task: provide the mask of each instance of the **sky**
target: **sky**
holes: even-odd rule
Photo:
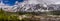
[[[25,1],[23,0],[2,0],[3,3],[7,5],[12,6],[17,2],[15,1],[21,2]]]
[[[16,1],[20,2],[24,2],[26,0],[2,0],[2,2],[7,5],[13,6],[16,2]],[[60,0],[38,0],[41,2],[38,2],[43,4],[45,2],[49,4],[51,3],[58,2],[55,4],[58,4],[59,3],[60,5]],[[28,0],[31,1],[28,3],[34,3],[32,4],[37,3],[35,0],[30,0],[32,1]],[[1,0],[0,0],[0,1],[1,1]]]

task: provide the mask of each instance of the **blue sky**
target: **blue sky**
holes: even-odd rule
[[[23,0],[2,0],[3,3],[8,5],[12,6],[17,2],[15,1],[21,2],[25,1]]]

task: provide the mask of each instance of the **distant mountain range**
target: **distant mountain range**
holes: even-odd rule
[[[16,1],[16,3],[12,6],[7,5],[1,2],[0,3],[0,8],[1,8],[6,11],[11,12],[15,12],[19,11],[26,12],[46,12],[51,11],[60,10],[60,0],[57,2],[56,1],[58,0],[25,0],[24,2],[20,2]]]

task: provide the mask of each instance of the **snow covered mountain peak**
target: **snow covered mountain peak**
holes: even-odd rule
[[[1,2],[0,4],[0,8],[1,6],[3,10],[11,12],[15,12],[19,11],[26,12],[45,12],[49,11],[60,10],[60,0],[59,1],[57,0],[26,0],[23,2],[22,2],[18,1],[20,2],[16,1],[16,2],[13,6],[5,5],[5,4]],[[58,1],[58,2],[57,3],[57,1]]]

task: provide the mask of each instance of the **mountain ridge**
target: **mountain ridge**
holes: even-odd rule
[[[23,2],[18,3],[20,2],[16,2],[14,6],[12,6],[4,5],[1,1],[0,6],[1,8],[6,11],[13,12],[21,11],[24,12],[46,12],[58,10],[60,6],[59,5],[58,3],[60,2],[57,3],[56,1],[52,0],[54,2],[51,2],[51,0],[49,1],[50,0],[43,1],[45,0],[27,0]],[[33,1],[34,1],[34,2],[33,3]],[[49,3],[50,2],[52,3]],[[55,5],[55,3],[56,3],[56,4]],[[52,5],[52,6],[51,7],[51,5]]]

